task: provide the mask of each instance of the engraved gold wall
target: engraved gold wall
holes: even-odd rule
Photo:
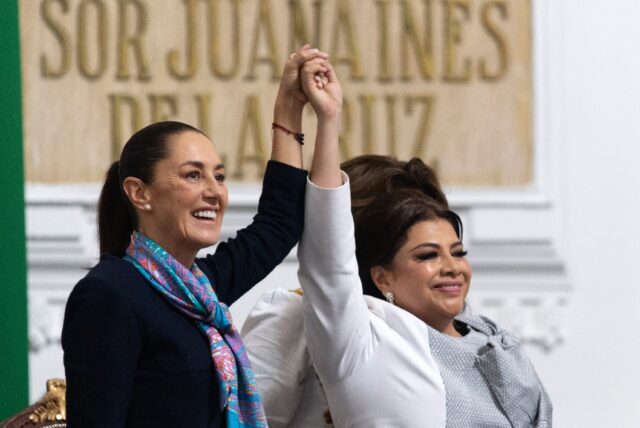
[[[28,182],[101,182],[104,172],[130,134],[147,123],[168,119],[182,120],[199,127],[209,134],[221,153],[234,180],[256,181],[269,153],[272,106],[283,61],[295,47],[307,42],[330,52],[346,92],[341,140],[343,158],[365,153],[389,153],[403,158],[418,156],[436,165],[446,184],[458,186],[521,186],[532,181],[531,0],[20,0],[26,172]],[[315,124],[309,111],[304,126],[307,136],[306,155],[311,155]]]

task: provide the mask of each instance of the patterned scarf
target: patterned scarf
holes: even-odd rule
[[[132,263],[155,289],[170,303],[188,317],[194,320],[197,326],[208,337],[213,363],[217,374],[221,405],[224,411],[228,427],[267,427],[266,418],[255,380],[240,334],[232,323],[230,313],[227,306],[219,301],[207,277],[194,262],[189,270],[155,242],[138,232],[133,232],[130,244],[124,259]]]

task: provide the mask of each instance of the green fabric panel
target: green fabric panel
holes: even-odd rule
[[[0,51],[3,57],[0,64],[0,127],[2,134],[0,141],[2,168],[0,175],[0,244],[0,270],[3,280],[0,289],[0,332],[1,341],[0,358],[0,421],[28,406],[28,360],[27,315],[26,250],[24,205],[24,182],[21,92],[18,4],[18,0],[2,0],[0,4],[0,26],[2,33],[0,40]]]

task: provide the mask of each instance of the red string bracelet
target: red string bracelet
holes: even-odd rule
[[[299,144],[304,145],[304,134],[302,133],[297,133],[290,130],[274,122],[272,124],[272,129],[279,129],[287,133],[287,135],[293,135],[294,138]]]

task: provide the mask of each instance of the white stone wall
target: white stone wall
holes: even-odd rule
[[[506,325],[522,337],[555,404],[555,427],[640,427],[640,370],[639,317],[635,314],[640,308],[640,243],[637,222],[640,217],[640,197],[634,187],[640,186],[640,54],[640,3],[636,0],[538,0],[533,0],[534,11],[535,131],[535,182],[531,187],[497,192],[490,189],[448,189],[452,204],[465,221],[465,240],[474,270],[470,300],[474,308]],[[26,186],[29,277],[31,399],[35,400],[43,391],[45,378],[63,375],[59,337],[65,300],[72,286],[96,260],[95,204],[99,186],[48,186]],[[258,294],[274,287],[297,287],[295,252],[275,272],[231,308],[237,324],[241,324]],[[225,218],[224,235],[228,236],[251,219],[260,189],[244,185],[230,188],[231,206]]]
[[[548,1],[548,61],[554,71],[548,91],[553,100],[547,113],[553,123],[547,146],[552,152],[554,172],[551,176],[558,222],[555,232],[572,284],[571,300],[564,324],[567,341],[550,355],[533,355],[555,403],[557,427],[640,427],[640,344],[637,339],[640,333],[640,242],[639,238],[640,200],[637,189],[640,184],[640,108],[637,100],[640,93],[640,56],[636,54],[640,37],[640,2],[633,0],[598,1],[594,0]]]

